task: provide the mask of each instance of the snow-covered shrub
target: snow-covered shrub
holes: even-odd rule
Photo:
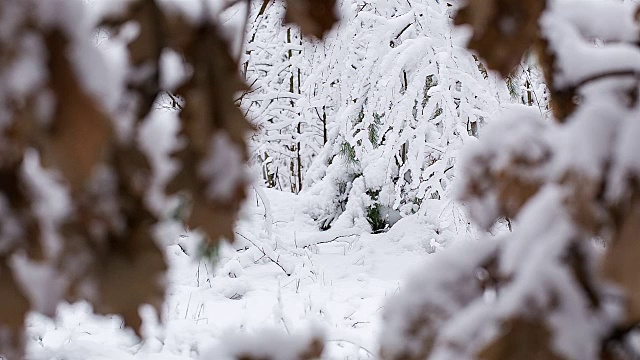
[[[467,139],[477,135],[480,127],[491,118],[493,112],[508,96],[504,83],[487,73],[482,64],[460,44],[459,35],[451,30],[451,7],[445,2],[422,0],[418,1],[344,1],[342,6],[345,14],[338,31],[332,33],[318,51],[330,56],[314,65],[311,78],[325,80],[324,90],[302,92],[310,104],[322,104],[329,120],[328,141],[311,166],[305,180],[305,194],[309,199],[309,211],[325,229],[331,225],[352,226],[363,218],[373,231],[388,227],[401,217],[416,213],[437,215],[448,202],[458,150]]]
[[[486,229],[502,216],[514,218],[514,232],[467,246],[455,246],[436,256],[437,260],[412,280],[384,311],[388,326],[381,339],[383,359],[633,359],[639,354],[632,335],[640,320],[640,288],[637,279],[640,244],[640,149],[637,137],[640,132],[640,108],[638,100],[640,61],[638,7],[632,3],[593,0],[523,1],[469,1],[457,17],[457,23],[471,26],[472,35],[469,46],[485,59],[490,68],[509,75],[525,51],[534,45],[548,86],[554,122],[546,121],[536,107],[511,106],[485,130],[479,141],[469,146],[460,164],[459,198],[467,204],[474,222]]]
[[[305,151],[301,148],[306,142],[299,143],[303,128],[307,131],[307,124],[302,121],[298,107],[301,77],[305,75],[300,62],[302,46],[299,31],[291,26],[283,27],[282,20],[285,10],[284,5],[277,2],[254,2],[250,14],[251,26],[246,36],[245,55],[242,61],[244,76],[252,88],[241,97],[241,106],[257,129],[251,140],[251,163],[261,168],[263,178],[267,186],[298,193],[303,169],[302,159],[297,159]]]

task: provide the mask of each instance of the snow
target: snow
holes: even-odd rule
[[[399,294],[390,299],[384,311],[386,325],[381,337],[384,347],[388,354],[397,356],[401,353],[416,355],[427,339],[435,337],[440,327],[445,324],[445,319],[450,316],[455,315],[473,298],[474,294],[480,291],[474,275],[477,264],[485,261],[491,254],[494,249],[495,243],[460,241],[456,242],[445,250],[432,256],[419,270],[412,274],[405,289]],[[417,320],[430,323],[417,333],[411,330],[412,322]],[[471,319],[459,315],[458,319]],[[455,291],[452,296],[449,290]],[[459,325],[458,329],[466,328]],[[454,283],[456,288],[451,288]]]
[[[171,153],[179,148],[179,142],[177,138],[179,127],[178,113],[174,111],[170,111],[162,109],[158,109],[151,112],[143,122],[139,129],[137,140],[141,149],[147,156],[150,162],[153,173],[152,183],[148,192],[148,201],[150,205],[158,214],[162,214],[167,211],[166,206],[168,200],[164,193],[164,189],[167,183],[174,174],[178,167],[175,161],[171,160]]]
[[[227,133],[223,132],[218,132],[212,136],[208,158],[203,161],[199,169],[199,175],[208,182],[206,193],[211,199],[222,200],[227,200],[236,193],[235,188],[237,184],[242,183],[245,176],[245,170],[243,165],[243,157],[241,148],[233,142]]]
[[[130,332],[121,329],[123,323],[115,316],[103,317],[92,315],[90,307],[83,303],[59,306],[54,321],[33,313],[28,320],[28,359],[156,359],[160,360],[209,359],[230,338],[233,345],[248,335],[246,349],[261,348],[265,341],[261,334],[268,334],[269,344],[274,345],[280,341],[296,345],[295,339],[283,338],[288,332],[295,336],[309,332],[324,331],[326,343],[325,359],[368,359],[378,352],[378,335],[381,329],[381,315],[386,299],[402,288],[405,276],[430,256],[428,249],[418,244],[428,244],[435,235],[434,231],[424,232],[429,226],[417,220],[404,219],[398,229],[382,234],[363,234],[358,230],[359,236],[347,236],[331,241],[336,236],[357,233],[348,229],[331,232],[320,232],[312,219],[302,212],[303,199],[299,196],[270,189],[258,188],[258,192],[251,190],[236,231],[267,248],[266,253],[292,268],[290,277],[240,236],[234,245],[222,245],[217,263],[211,264],[186,255],[176,242],[196,242],[197,234],[172,230],[161,233],[167,240],[166,255],[170,264],[168,298],[163,309],[164,325],[159,325],[154,315],[144,311],[144,340],[138,342]],[[231,345],[223,350],[230,354],[236,348]],[[270,222],[272,235],[268,231]]]
[[[632,3],[623,3],[613,4],[607,1],[591,1],[559,0],[552,2],[552,11],[545,12],[540,21],[544,34],[550,41],[557,59],[557,85],[561,87],[574,85],[592,76],[619,71],[633,71],[637,73],[640,56],[633,42],[637,41],[639,24],[635,19],[637,6]],[[605,41],[611,41],[605,46],[593,46],[593,37]]]
[[[28,95],[32,90],[43,86],[47,76],[44,70],[45,66],[43,62],[45,52],[41,38],[33,34],[26,34],[20,39],[19,56],[6,71],[6,76],[3,80],[4,84],[15,93],[15,96],[19,98]]]
[[[526,171],[525,179],[529,181],[536,181],[549,172],[545,162],[550,156],[550,142],[547,137],[552,125],[545,123],[537,109],[522,105],[512,104],[504,107],[495,121],[482,129],[480,135],[483,141],[470,142],[465,149],[465,153],[459,165],[459,172],[466,175],[460,177],[455,189],[458,197],[475,182],[479,183],[481,193],[473,199],[465,199],[465,205],[479,226],[486,228],[490,227],[495,221],[500,211],[497,204],[498,198],[497,191],[487,189],[489,177],[509,170],[515,173],[514,168],[521,167],[520,172]],[[530,163],[536,166],[525,166]]]
[[[163,75],[161,78],[161,88],[166,89],[166,91],[173,91],[181,85],[188,75],[187,66],[180,55],[174,51],[165,49],[161,55],[160,62],[161,72]]]
[[[34,201],[32,205],[34,214],[39,219],[40,231],[42,232],[41,241],[44,253],[53,257],[58,255],[62,251],[63,243],[58,231],[65,221],[65,217],[72,213],[72,205],[69,199],[68,190],[60,183],[56,173],[42,168],[38,154],[35,150],[30,150],[25,155],[21,174]],[[53,265],[29,260],[26,256],[20,255],[12,259],[12,265],[16,270],[16,275],[31,303],[34,309],[45,314],[54,314],[56,305],[64,296],[64,292],[67,287],[68,280],[57,271]]]
[[[3,3],[0,13],[0,45],[7,54],[2,61],[6,64],[0,70],[0,81],[3,85],[0,89],[0,105],[4,110],[0,115],[0,129],[4,130],[9,124],[15,104],[23,105],[27,98],[46,83],[47,75],[44,57],[45,53],[43,40],[36,32],[26,31],[20,31],[23,27],[26,20],[24,13],[24,3],[12,2]]]
[[[556,7],[563,17],[575,25],[582,35],[588,38],[596,38],[605,41],[615,40],[632,42],[638,40],[640,29],[640,24],[636,21],[637,9],[637,5],[630,2],[625,3],[621,2],[611,2],[595,0],[563,0],[555,3]]]

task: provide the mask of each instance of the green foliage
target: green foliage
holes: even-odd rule
[[[219,258],[220,251],[219,242],[213,243],[202,238],[198,250],[197,258],[207,262],[212,265],[216,264]]]
[[[517,99],[519,98],[518,89],[517,78],[517,74],[513,73],[505,79],[508,90],[510,95],[513,99]]]
[[[442,107],[438,107],[434,112],[431,118],[431,120],[435,119],[436,118],[441,115],[442,115],[443,111]]]
[[[371,227],[373,232],[379,232],[383,230],[387,227],[387,221],[382,217],[379,204],[374,205],[367,208],[367,220]]]
[[[379,114],[375,112],[373,114],[374,121],[369,125],[368,130],[368,137],[371,144],[376,148],[379,146],[380,138],[379,134],[382,123],[383,125],[382,119],[386,114]]]
[[[383,217],[381,210],[381,206],[378,201],[380,190],[368,190],[367,193],[374,202],[374,203],[367,208],[367,220],[371,227],[373,232],[379,232],[387,228],[388,224],[387,219]]]
[[[340,149],[340,155],[346,160],[348,164],[354,165],[358,163],[358,161],[356,157],[356,154],[355,147],[349,143],[345,141],[341,144]]]
[[[478,68],[478,69],[482,75],[483,75],[484,79],[488,79],[488,72],[486,68],[476,55],[472,55]]]
[[[360,108],[360,110],[358,116],[355,122],[355,124],[357,124],[361,123],[364,119],[365,118],[364,105]],[[365,99],[365,105],[367,101]]]
[[[171,210],[169,217],[172,220],[184,223],[188,217],[189,208],[190,206],[189,202],[187,198],[183,196],[181,196],[178,201],[178,203],[175,208]]]
[[[333,222],[339,214],[340,214],[345,210],[348,199],[348,192],[351,188],[349,186],[350,182],[337,182],[337,196],[336,200],[337,204],[335,211],[331,213],[324,217],[315,219],[319,224],[319,229],[323,231],[330,229]],[[357,174],[355,177],[361,176],[361,174]]]

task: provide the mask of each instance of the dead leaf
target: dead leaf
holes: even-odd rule
[[[509,360],[513,359],[524,360],[564,360],[552,348],[552,343],[551,334],[546,325],[542,324],[540,320],[525,318],[521,318],[508,319],[502,326],[502,334],[478,352],[477,356],[479,360]]]
[[[29,196],[25,189],[20,175],[21,173],[22,161],[13,164],[0,167],[0,194],[2,194],[7,202],[8,210],[14,218],[8,221],[17,221],[20,228],[21,232],[11,237],[6,236],[3,240],[4,242],[0,257],[6,256],[18,250],[26,250],[27,255],[32,259],[37,260],[43,259],[43,251],[40,240],[40,229],[36,218],[33,213]]]
[[[100,263],[96,268],[96,281],[98,285],[99,297],[95,302],[95,311],[104,314],[117,314],[122,316],[126,325],[130,327],[140,336],[140,330],[142,323],[139,313],[139,307],[145,304],[151,305],[159,314],[164,301],[165,289],[165,273],[167,269],[163,253],[154,242],[151,234],[151,224],[140,223],[121,239],[111,239],[112,246],[102,259],[98,259]]]
[[[167,187],[167,192],[171,194],[182,192],[189,193],[193,204],[187,223],[191,228],[199,228],[206,233],[210,244],[214,244],[222,238],[233,239],[233,223],[245,194],[245,180],[241,179],[229,190],[229,194],[223,199],[213,199],[207,193],[209,182],[216,180],[203,178],[199,168],[213,156],[224,156],[224,154],[211,154],[213,137],[219,134],[224,134],[241,153],[241,161],[247,160],[245,137],[251,127],[235,103],[234,98],[236,93],[247,88],[238,74],[238,65],[230,54],[228,44],[220,36],[216,27],[211,24],[206,24],[190,29],[176,29],[175,25],[188,26],[185,22],[173,20],[173,28],[179,35],[178,48],[193,67],[193,76],[176,92],[185,99],[185,105],[180,115],[182,127],[180,134],[186,141],[185,146],[173,155],[181,165],[181,169]]]
[[[126,325],[131,327],[139,335],[142,322],[138,312],[141,305],[147,304],[152,305],[159,313],[164,300],[165,287],[164,278],[167,267],[163,253],[153,239],[152,228],[158,219],[148,210],[144,198],[150,182],[150,169],[148,161],[142,152],[133,144],[118,144],[109,162],[118,178],[116,195],[106,192],[105,196],[114,196],[120,221],[108,223],[110,227],[105,241],[93,245],[96,257],[92,275],[98,286],[99,297],[93,301],[97,311],[104,314],[113,313],[121,315]],[[86,224],[86,228],[91,228],[91,224]]]
[[[60,31],[55,31],[48,35],[46,42],[50,57],[49,68],[51,89],[56,96],[56,108],[50,129],[36,138],[36,144],[40,147],[42,161],[45,166],[56,168],[61,172],[74,193],[80,192],[91,175],[95,167],[102,161],[113,135],[110,120],[96,102],[81,85],[68,57],[68,41]]]
[[[85,190],[76,200],[77,214],[65,225],[63,233],[65,238],[63,254],[58,264],[59,271],[64,272],[71,283],[65,298],[70,301],[87,300],[93,305],[96,312],[103,314],[116,314],[122,316],[126,325],[131,327],[139,336],[142,322],[138,311],[141,305],[149,304],[159,312],[164,299],[165,289],[164,279],[167,267],[163,253],[153,239],[152,230],[158,219],[147,207],[145,196],[150,183],[151,174],[149,163],[144,154],[132,143],[117,143],[105,164],[98,168]],[[87,286],[96,290],[86,292]],[[69,259],[73,259],[73,264],[69,267]]]
[[[526,203],[538,192],[545,180],[540,175],[540,171],[551,159],[550,149],[542,148],[543,155],[531,158],[524,154],[513,154],[497,168],[493,161],[495,156],[493,153],[477,154],[474,159],[474,176],[467,177],[465,188],[461,195],[461,201],[476,201],[488,198],[495,198],[495,214],[489,214],[485,212],[481,214],[470,213],[478,222],[480,218],[494,217],[483,221],[479,225],[490,228],[494,221],[501,217],[515,218]]]
[[[24,323],[26,316],[30,310],[30,306],[28,300],[23,294],[15,280],[11,268],[7,265],[8,260],[5,256],[0,259],[0,305],[0,345],[0,354],[9,359],[23,359],[24,355]]]
[[[622,219],[617,222],[612,240],[602,261],[601,271],[605,278],[614,282],[625,291],[627,303],[626,302],[627,314],[625,324],[634,324],[640,321],[640,283],[638,280],[638,254],[640,254],[640,197],[636,195],[631,201],[629,208],[622,213]]]
[[[314,337],[306,348],[298,356],[298,360],[309,360],[320,359],[323,353],[324,349],[324,342],[322,338]]]
[[[510,218],[515,218],[518,214],[521,208],[537,193],[541,186],[540,180],[517,175],[522,172],[507,167],[495,175],[495,184],[497,188],[498,197],[498,201],[500,208],[500,214]]]
[[[302,349],[292,356],[286,356],[294,360],[313,360],[320,359],[324,350],[324,340],[320,337],[314,337],[308,340],[308,344],[303,344]],[[279,349],[276,349],[276,354],[263,354],[257,355],[249,353],[240,352],[240,354],[232,356],[237,360],[278,360],[282,358],[277,355]],[[301,343],[295,343],[291,346],[301,346]]]
[[[329,31],[338,20],[336,12],[336,0],[286,0],[286,6],[285,23],[293,23],[299,26],[302,34],[306,36],[313,36],[317,38],[323,38],[325,34]]]
[[[140,0],[132,4],[126,17],[126,21],[136,21],[140,26],[140,34],[128,45],[130,60],[132,67],[129,77],[129,82],[128,86],[138,98],[137,119],[142,120],[151,110],[160,91],[160,58],[166,43],[166,30],[165,17],[155,0]]]
[[[565,186],[567,190],[563,202],[575,224],[579,226],[582,230],[594,235],[600,235],[604,227],[609,224],[611,219],[603,203],[603,195],[604,187],[601,180],[584,175],[574,171],[570,171],[563,176],[560,182]]]
[[[468,0],[467,4],[459,10],[454,20],[456,25],[471,25],[473,34],[468,47],[476,52],[487,63],[488,67],[499,72],[503,77],[507,77],[519,64],[524,54],[531,46],[538,35],[538,21],[546,4],[546,0]]]

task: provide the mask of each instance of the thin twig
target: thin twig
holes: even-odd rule
[[[265,257],[282,269],[282,270],[287,276],[291,276],[291,274],[285,270],[285,269],[277,260],[270,257],[263,249],[258,246],[251,240],[249,238],[238,232],[235,232],[235,234],[240,236],[246,240],[259,250],[264,256]]]
[[[341,235],[329,240],[316,242],[311,243],[303,246],[302,248],[305,248],[313,245],[324,244],[328,243],[333,242],[341,238],[355,236],[357,236],[357,234],[352,234],[348,235]],[[347,242],[349,241],[344,241]]]

